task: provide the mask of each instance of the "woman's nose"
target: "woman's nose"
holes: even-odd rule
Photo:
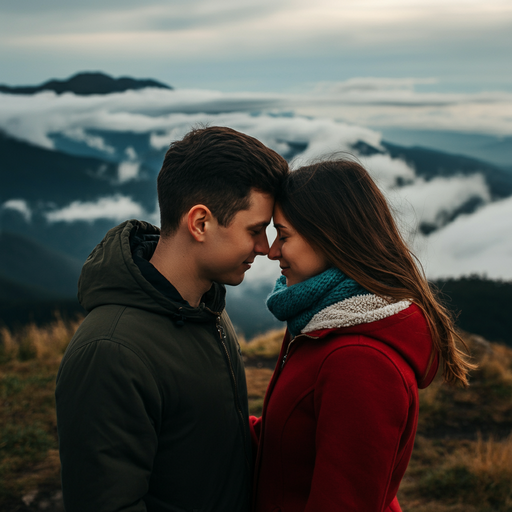
[[[258,239],[254,249],[255,253],[259,255],[268,255],[269,249],[269,245],[268,240],[266,234],[262,234],[264,235]]]
[[[281,256],[280,244],[278,238],[276,238],[272,244],[268,253],[267,257],[272,260],[276,260],[280,258]]]

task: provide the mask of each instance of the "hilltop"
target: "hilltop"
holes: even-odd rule
[[[44,91],[52,91],[58,94],[69,92],[79,95],[108,94],[130,90],[137,90],[150,87],[172,90],[172,87],[152,79],[136,79],[129,77],[114,78],[106,74],[99,72],[82,72],[74,75],[67,79],[63,80],[52,79],[36,86],[14,86],[0,85],[0,93],[28,95]]]

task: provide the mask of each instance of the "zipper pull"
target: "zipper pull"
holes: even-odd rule
[[[288,354],[285,354],[282,361],[281,365],[281,369],[283,369],[284,365],[285,365]]]
[[[226,339],[226,335],[223,327],[220,322],[220,317],[217,317],[217,320],[216,325],[221,341],[227,340]]]

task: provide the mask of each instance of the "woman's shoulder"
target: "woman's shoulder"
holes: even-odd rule
[[[363,317],[368,319],[367,311],[339,315],[337,319],[345,317],[345,326],[352,320],[353,324],[345,327],[338,324],[329,325],[327,320],[323,323],[324,328],[306,333],[322,345],[323,358],[336,361],[339,368],[355,365],[360,367],[362,359],[367,369],[387,366],[395,369],[408,384],[422,381],[431,363],[433,350],[432,339],[424,316],[419,307],[406,301],[385,305],[380,298],[381,310],[376,311],[375,320],[357,323]]]

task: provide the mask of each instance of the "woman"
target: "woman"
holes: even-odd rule
[[[396,493],[411,456],[418,417],[418,389],[428,386],[434,377],[441,359],[447,382],[467,384],[467,373],[471,366],[455,346],[456,335],[449,314],[435,299],[418,264],[401,237],[384,197],[366,171],[355,161],[339,160],[308,166],[291,173],[275,206],[274,220],[278,235],[270,250],[269,257],[278,261],[283,272],[267,302],[269,310],[288,326],[278,363],[266,394],[262,418],[251,418],[254,440],[258,443],[255,471],[255,512],[400,511]]]

